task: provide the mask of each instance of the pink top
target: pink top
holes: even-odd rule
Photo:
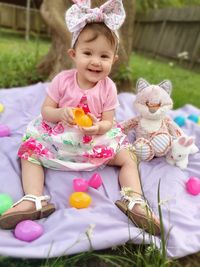
[[[113,81],[108,77],[104,79],[99,81],[93,88],[87,89],[81,89],[78,84],[76,79],[77,69],[73,69],[71,70],[63,71],[57,75],[55,77],[50,84],[47,89],[48,94],[57,104],[58,102],[58,107],[77,107],[79,104],[83,96],[87,96],[88,106],[92,114],[94,114],[97,118],[101,117],[102,112],[111,110],[116,108],[119,104],[117,96],[117,90],[115,85]]]

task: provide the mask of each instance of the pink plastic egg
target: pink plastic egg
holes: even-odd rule
[[[0,137],[2,137],[9,136],[11,133],[10,128],[7,126],[3,124],[1,125],[0,126]]]
[[[89,186],[95,188],[95,189],[99,188],[102,184],[102,180],[101,176],[97,173],[94,173],[90,179],[89,178],[88,184]]]
[[[88,182],[82,178],[77,178],[73,180],[73,185],[74,191],[79,192],[83,192],[87,191],[88,187]]]
[[[33,241],[38,238],[43,234],[44,230],[44,228],[39,224],[34,221],[30,220],[26,220],[22,221],[16,225],[14,232],[15,237],[20,240],[24,241],[29,242]]]
[[[186,189],[190,194],[194,195],[198,195],[200,192],[200,179],[196,177],[190,177],[186,183]]]

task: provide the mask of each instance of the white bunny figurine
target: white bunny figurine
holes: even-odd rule
[[[193,137],[185,136],[181,136],[174,140],[173,141],[172,146],[170,151],[169,152],[166,157],[166,160],[169,164],[174,165],[175,165],[181,169],[183,169],[187,168],[188,162],[188,158],[189,154],[193,154],[198,152],[199,151],[198,147],[194,144],[194,139]]]

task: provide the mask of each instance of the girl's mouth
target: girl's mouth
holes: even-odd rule
[[[99,70],[87,69],[91,72],[98,73],[102,72]]]

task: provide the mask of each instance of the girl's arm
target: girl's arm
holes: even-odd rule
[[[60,122],[74,124],[74,116],[71,108],[66,107],[60,108],[58,108],[58,104],[51,98],[48,96],[47,96],[43,103],[42,107],[41,112],[43,119],[49,122],[55,123]]]
[[[101,134],[100,135],[105,133],[111,129],[113,125],[114,116],[115,114],[115,110],[109,110],[111,111],[106,111],[102,113],[102,120],[98,122],[97,122],[99,126],[99,129],[97,134]]]

